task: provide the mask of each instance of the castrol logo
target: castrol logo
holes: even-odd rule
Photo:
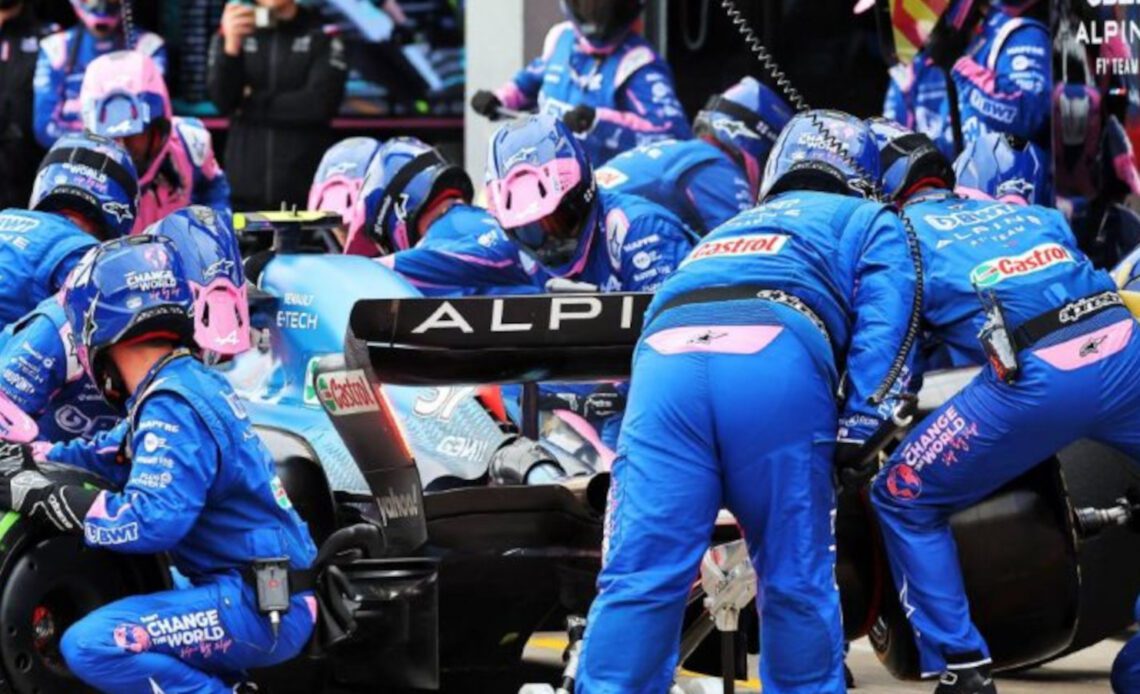
[[[335,372],[318,375],[316,381],[316,391],[326,410],[331,414],[339,416],[378,410],[379,406],[370,384],[361,370]]]
[[[1020,255],[1001,257],[986,261],[978,265],[971,271],[970,278],[973,285],[980,288],[992,287],[1007,279],[1031,274],[1064,263],[1076,262],[1068,249],[1056,243],[1046,243],[1039,245]]]
[[[789,236],[780,234],[751,234],[718,241],[707,241],[697,246],[681,264],[682,267],[687,264],[705,259],[714,258],[772,255],[778,254],[786,244]]]

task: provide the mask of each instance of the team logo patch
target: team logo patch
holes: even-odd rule
[[[888,472],[887,481],[887,488],[892,497],[903,500],[915,500],[921,495],[922,487],[922,482],[917,472],[910,466],[903,464],[897,464]]]
[[[1000,257],[979,264],[970,272],[970,281],[978,288],[992,287],[1007,279],[1028,275],[1065,263],[1076,262],[1068,249],[1056,243],[1046,243],[1039,245],[1020,255]]]
[[[616,169],[608,167],[599,168],[595,173],[595,180],[598,186],[603,189],[613,189],[623,184],[628,181],[628,176],[622,172]]]
[[[714,257],[737,257],[771,255],[778,254],[786,244],[789,237],[781,234],[750,234],[721,241],[707,242],[701,244],[690,253],[681,264],[682,267],[690,263]]]
[[[113,638],[116,645],[126,651],[133,653],[139,653],[149,650],[151,646],[151,640],[149,634],[143,626],[136,624],[120,624],[113,629]]]

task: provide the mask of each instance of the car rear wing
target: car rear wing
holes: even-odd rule
[[[566,294],[463,298],[406,298],[357,301],[350,316],[345,345],[346,364],[351,368],[366,370],[375,382],[410,385],[522,383],[540,381],[594,381],[628,378],[633,349],[641,332],[643,317],[652,295],[648,293],[613,293],[605,294]]]

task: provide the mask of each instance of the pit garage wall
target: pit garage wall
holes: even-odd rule
[[[562,20],[558,0],[467,0],[465,26],[466,48],[466,103],[470,102],[471,95],[480,89],[495,89],[509,79],[531,59],[540,54],[546,34],[550,27]],[[471,112],[469,107],[464,116],[464,164],[479,190],[482,186],[487,143],[497,125]]]

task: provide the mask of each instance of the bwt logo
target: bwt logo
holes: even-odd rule
[[[85,535],[87,540],[90,544],[109,546],[125,544],[138,541],[139,536],[137,523],[130,523],[121,527],[102,528],[93,526],[89,524],[85,525]]]

